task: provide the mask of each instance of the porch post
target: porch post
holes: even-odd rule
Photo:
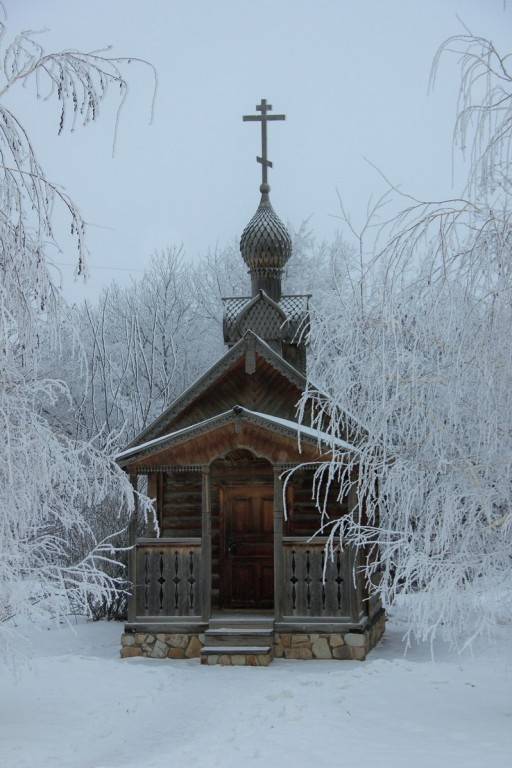
[[[211,552],[211,493],[210,470],[209,466],[202,466],[202,525],[201,558],[202,563],[201,574],[202,582],[201,586],[202,596],[202,616],[203,620],[209,620],[211,612],[211,585],[212,575]]]
[[[363,612],[362,607],[361,578],[358,572],[360,564],[360,552],[352,545],[348,547],[346,577],[351,585],[350,594],[350,616],[353,621],[360,621]],[[348,494],[348,502],[349,510],[354,509],[357,505],[357,490],[355,485],[352,485]]]
[[[136,493],[137,489],[137,474],[130,474],[130,481],[134,491],[134,509],[131,515],[128,527],[129,550],[128,555],[128,580],[132,583],[131,596],[128,601],[128,621],[134,621],[136,616],[137,590],[137,560],[136,543],[137,531],[138,509],[138,497]]]
[[[164,478],[162,474],[153,473],[148,476],[148,484],[147,493],[149,497],[155,499],[154,506],[154,516],[150,516],[148,519],[144,536],[147,538],[158,538],[158,529],[160,525],[158,511],[159,501],[160,503],[161,489],[158,487],[162,484],[158,481]]]
[[[280,476],[283,470],[280,465],[275,465],[274,468],[274,616],[276,620],[281,620],[283,616],[283,484]]]

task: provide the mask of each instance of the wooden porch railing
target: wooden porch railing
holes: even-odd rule
[[[283,541],[283,573],[284,579],[283,616],[320,618],[337,617],[349,617],[351,612],[350,607],[351,574],[348,554],[336,550],[332,560],[325,553],[325,540],[310,542],[305,538],[285,537]]]
[[[135,600],[137,616],[154,617],[201,617],[202,609],[201,554],[201,538],[161,538],[142,540],[135,544],[136,578]]]
[[[199,617],[203,616],[203,598],[201,537],[185,538],[142,539],[135,544],[135,616],[157,618]],[[283,540],[283,563],[282,604],[284,617],[309,618],[351,617],[351,563],[348,553],[336,551],[332,560],[325,553],[325,540],[311,542],[304,538],[286,536]]]

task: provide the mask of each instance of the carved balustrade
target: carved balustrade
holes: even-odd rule
[[[160,538],[156,539],[139,540],[135,547],[136,569],[136,615],[148,617],[201,617],[202,608],[201,567],[201,538]]]
[[[204,592],[202,582],[203,558],[201,548],[201,537],[184,538],[139,539],[135,547],[136,582],[135,599],[135,612],[138,617],[158,618],[201,617],[203,613]],[[300,537],[284,537],[282,553],[282,604],[284,617],[311,618],[350,617],[352,562],[347,552],[335,551],[332,559],[325,552],[325,541],[319,540],[312,542]]]
[[[284,617],[309,617],[313,618],[350,617],[351,567],[348,554],[337,550],[332,558],[325,553],[325,540],[316,540],[312,542],[305,538],[297,538],[285,537],[283,541],[283,579],[284,583],[283,612]]]

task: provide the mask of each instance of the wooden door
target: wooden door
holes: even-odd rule
[[[226,487],[224,492],[223,515],[224,519],[223,554],[221,565],[223,576],[223,607],[244,609],[253,608],[272,608],[274,601],[274,560],[273,547],[274,525],[274,497],[273,486],[237,486]]]

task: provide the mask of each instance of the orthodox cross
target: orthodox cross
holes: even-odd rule
[[[272,120],[285,120],[286,116],[282,114],[276,115],[271,115],[267,113],[272,110],[272,105],[268,104],[266,100],[262,99],[260,104],[255,107],[262,114],[258,115],[249,115],[243,116],[243,121],[257,121],[261,122],[262,157],[257,156],[257,162],[261,163],[262,167],[262,185],[268,185],[267,178],[267,168],[272,166],[272,162],[267,159],[267,121]]]

